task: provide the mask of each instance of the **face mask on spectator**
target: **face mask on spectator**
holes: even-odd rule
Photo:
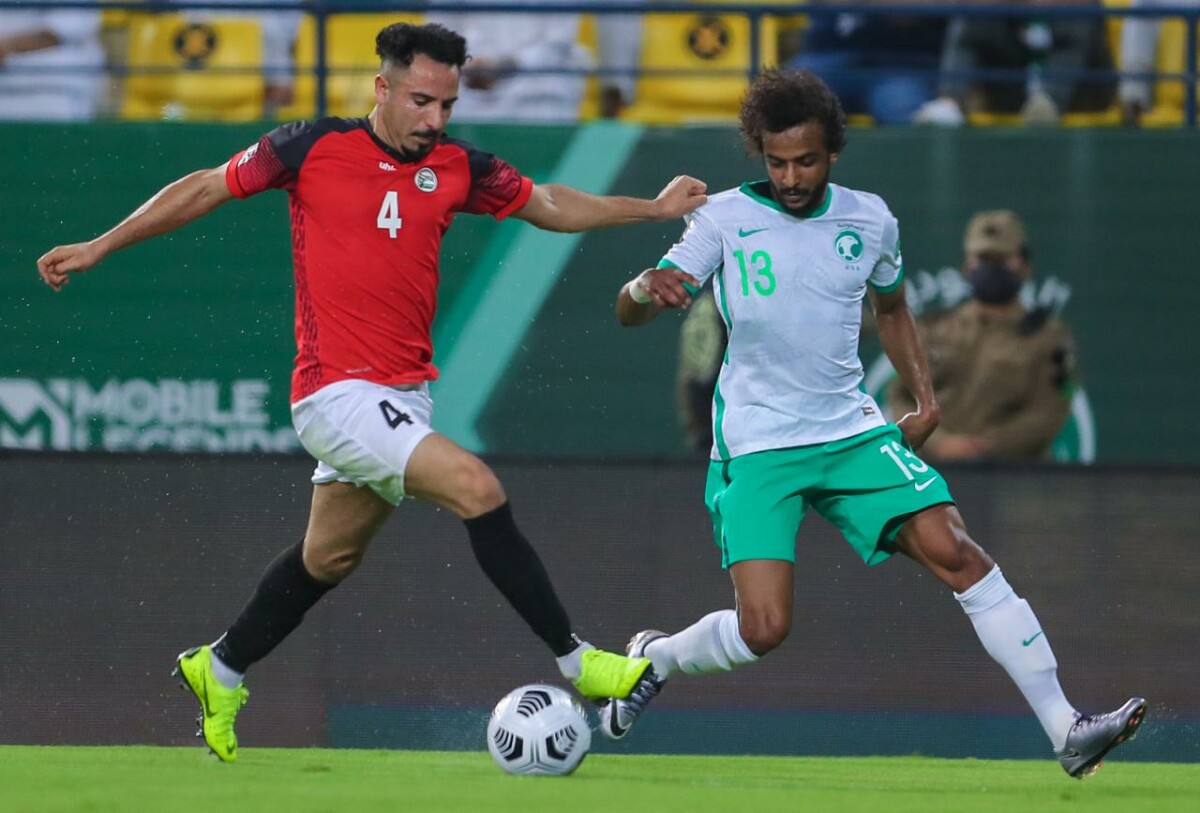
[[[970,268],[967,274],[967,279],[971,286],[974,297],[985,304],[1005,304],[1014,300],[1020,292],[1022,281],[1019,275],[1011,270],[1004,264],[991,261],[983,261]]]

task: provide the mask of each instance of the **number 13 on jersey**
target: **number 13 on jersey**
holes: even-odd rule
[[[399,211],[398,191],[391,190],[386,192],[381,207],[377,216],[377,228],[388,230],[390,238],[396,238],[398,230],[403,226]]]

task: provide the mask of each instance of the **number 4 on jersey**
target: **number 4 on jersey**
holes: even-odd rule
[[[390,238],[396,238],[398,230],[402,227],[402,220],[399,215],[398,191],[387,191],[377,217],[377,228],[388,230]]]

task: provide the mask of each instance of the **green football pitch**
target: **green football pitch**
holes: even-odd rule
[[[245,749],[236,764],[222,765],[200,748],[114,747],[110,748],[0,746],[0,812],[104,811],[279,811],[283,813],[357,813],[409,811],[481,813],[683,811],[690,813],[750,813],[754,811],[884,812],[991,811],[998,813],[1040,813],[1047,811],[1194,813],[1200,794],[1200,765],[1112,762],[1083,782],[1067,778],[1053,761],[993,761],[892,758],[697,757],[592,755],[573,776],[564,778],[510,777],[495,767],[485,753],[412,752],[347,750]]]

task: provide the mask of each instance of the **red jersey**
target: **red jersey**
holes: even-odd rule
[[[328,119],[284,125],[264,135],[257,144],[235,155],[227,167],[226,184],[239,199],[276,187],[289,192],[296,299],[295,327],[297,351],[290,401],[296,402],[326,385],[343,379],[363,379],[384,384],[417,383],[437,379],[437,370],[432,361],[431,329],[435,312],[441,239],[456,213],[490,214],[500,220],[524,206],[530,196],[533,182],[506,163],[461,141],[445,138],[421,159],[411,160],[376,138],[367,119]]]

